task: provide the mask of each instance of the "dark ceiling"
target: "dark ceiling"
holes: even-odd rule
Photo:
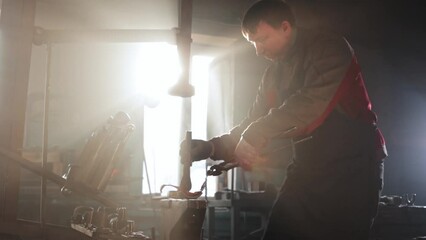
[[[425,8],[420,0],[399,1],[367,0],[290,0],[286,1],[292,6],[298,20],[298,25],[306,27],[321,27],[330,29],[341,33],[356,43],[372,49],[387,49],[393,53],[397,53],[402,45],[407,45],[416,55],[423,55],[424,51],[418,51],[423,45],[421,40],[425,40]],[[79,0],[37,0],[38,19],[37,23],[48,29],[73,28],[130,29],[154,29],[158,28],[169,29],[177,26],[178,18],[178,0],[158,0],[154,1],[142,0],[93,0],[89,1]],[[195,43],[225,46],[241,38],[239,27],[241,17],[243,13],[255,0],[193,0],[193,18],[192,29]]]

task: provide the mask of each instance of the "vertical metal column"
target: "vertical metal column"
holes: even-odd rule
[[[0,146],[10,150],[16,152],[23,147],[26,107],[30,65],[36,2],[35,0],[3,0],[0,24],[1,33],[0,38],[0,106]],[[18,207],[18,197],[20,181],[20,168],[18,164],[10,161],[4,164],[8,170],[3,171],[7,176],[7,181],[3,185],[4,191],[0,194],[1,201],[3,204],[0,208],[0,217],[8,221],[15,221],[17,217]]]
[[[51,54],[52,48],[51,43],[48,42],[46,47],[47,49],[47,61],[45,87],[44,107],[43,116],[43,134],[42,157],[42,167],[44,170],[47,164],[49,140],[49,126],[49,120],[50,88],[51,66]],[[41,178],[41,184],[40,207],[40,222],[43,230],[45,225],[46,205],[47,192],[46,189],[47,180],[43,175]]]

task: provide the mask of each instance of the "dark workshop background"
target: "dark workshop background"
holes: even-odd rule
[[[306,17],[301,24],[312,25],[323,24],[344,34],[352,44],[356,52],[363,71],[366,84],[373,104],[373,108],[379,119],[379,125],[385,137],[389,155],[385,164],[385,184],[383,194],[390,195],[417,194],[417,204],[426,205],[426,178],[425,174],[426,164],[426,80],[426,48],[425,44],[426,36],[426,18],[424,13],[426,8],[422,6],[421,1],[291,1],[300,19],[306,14],[318,18],[319,22]]]

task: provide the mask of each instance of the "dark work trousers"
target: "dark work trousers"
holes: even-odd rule
[[[334,110],[323,124],[312,133],[313,138],[309,140],[296,145],[294,162],[288,168],[287,177],[271,211],[267,227],[263,236],[263,240],[271,240],[275,239],[284,240],[307,239],[314,240],[364,240],[368,239],[371,226],[377,211],[379,197],[383,184],[383,161],[376,159],[375,127],[351,119]]]

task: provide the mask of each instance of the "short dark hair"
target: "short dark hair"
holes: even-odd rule
[[[295,18],[293,13],[289,5],[283,1],[279,0],[262,0],[253,4],[245,13],[242,20],[241,27],[243,33],[254,33],[260,21],[264,21],[270,25],[275,28],[279,27],[283,21],[288,21],[293,27],[295,23]]]

